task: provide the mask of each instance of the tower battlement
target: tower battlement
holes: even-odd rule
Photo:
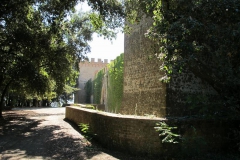
[[[108,60],[106,59],[103,60],[103,62],[101,58],[96,59],[98,61],[95,61],[95,59],[96,58],[91,58],[91,60],[86,61],[82,61],[79,63],[80,73],[78,80],[78,86],[80,89],[75,96],[74,104],[75,103],[86,103],[86,93],[84,88],[85,88],[86,83],[89,79],[93,79],[97,72],[106,67],[108,63]]]
[[[98,58],[96,62],[95,59],[96,58],[92,58],[90,59],[92,60],[87,62],[96,63],[106,63],[104,64],[108,63],[108,59],[103,59],[103,62],[102,59]]]
[[[87,67],[100,68],[96,70],[99,70],[105,67],[108,63],[108,59],[104,59],[102,62],[102,59],[98,58],[99,59],[96,59],[98,61],[95,61],[95,59],[96,58],[91,58],[91,60],[89,61],[82,61],[79,63],[80,71],[82,67]]]

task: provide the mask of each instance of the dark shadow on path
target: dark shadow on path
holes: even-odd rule
[[[16,114],[19,112],[4,112],[4,120],[0,122],[0,159],[8,159],[13,157],[17,159],[28,158],[33,158],[40,157],[43,159],[89,159],[86,154],[87,148],[80,138],[75,138],[68,136],[63,132],[62,132],[60,127],[56,125],[43,126],[39,126],[43,120],[38,120],[32,119],[26,116],[26,114]],[[100,152],[96,152],[97,155]]]
[[[0,159],[5,160],[12,158],[19,159],[37,159],[35,158],[44,159],[61,159],[65,160],[69,159],[74,160],[82,160],[94,158],[105,153],[115,158],[125,160],[142,160],[147,159],[142,157],[136,157],[115,151],[110,150],[100,146],[97,142],[93,140],[90,142],[80,136],[74,137],[68,135],[64,132],[60,126],[56,125],[42,125],[43,120],[38,117],[45,116],[51,116],[51,114],[38,114],[30,112],[22,111],[5,111],[3,115],[5,119],[0,121]],[[77,131],[81,134],[78,126],[70,121],[64,120],[68,123]],[[56,114],[52,113],[52,116],[56,116]],[[37,117],[39,118],[31,118],[31,116]]]
[[[116,158],[120,160],[154,160],[149,157],[138,157],[125,153],[120,152],[115,150],[110,150],[104,146],[102,146],[93,136],[92,139],[87,140],[91,143],[91,146],[88,146],[86,149],[89,151],[86,154],[87,158],[90,159],[95,156],[102,153],[103,152]],[[65,121],[71,125],[79,134],[82,134],[80,129],[78,125],[71,121],[65,118],[64,121]]]

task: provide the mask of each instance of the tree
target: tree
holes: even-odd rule
[[[84,16],[83,16],[81,20],[77,17],[73,18],[72,23],[67,23],[67,16],[71,13],[78,0],[70,1],[65,0],[61,1],[33,0],[2,0],[0,6],[0,89],[0,117],[2,117],[2,109],[5,95],[10,90],[25,91],[21,93],[33,95],[43,95],[52,91],[56,92],[56,94],[60,94],[64,92],[64,88],[66,84],[70,84],[76,75],[74,71],[77,66],[75,65],[89,49],[87,41],[91,40],[92,29],[84,26],[89,24]],[[108,26],[113,28],[120,25],[115,17],[119,17],[121,13],[116,12],[122,8],[121,4],[110,1],[103,2],[99,0],[89,0],[88,3],[94,9],[96,9],[96,14],[99,14],[100,19],[110,23],[104,23]],[[117,25],[110,25],[113,21]],[[73,35],[77,32],[77,35]]]
[[[46,68],[42,67],[47,65],[48,63],[46,58],[51,51],[56,48],[51,47],[53,41],[49,41],[51,38],[52,27],[49,26],[51,25],[45,26],[42,22],[41,16],[39,11],[34,9],[30,1],[24,1],[22,2],[18,1],[1,3],[2,7],[1,8],[1,41],[0,39],[1,47],[0,54],[1,58],[0,62],[1,68],[0,80],[1,94],[1,108],[2,108],[4,96],[11,86],[15,85],[18,86],[23,86],[20,88],[26,88],[28,92],[30,87],[32,93],[36,92],[43,93],[47,88],[49,82],[46,75],[40,73],[44,73]]]
[[[156,53],[163,63],[161,67],[168,74],[167,81],[171,75],[184,69],[188,69],[198,77],[213,87],[221,97],[224,106],[239,112],[240,108],[240,55],[239,50],[240,38],[240,27],[239,23],[240,19],[240,2],[237,0],[213,0],[209,1],[205,0],[149,0],[142,1],[138,1],[138,8],[134,10],[135,6],[131,7],[132,1],[127,2],[128,7],[128,17],[136,20],[144,14],[153,18],[153,24],[146,34],[150,38],[156,41],[159,47]]]

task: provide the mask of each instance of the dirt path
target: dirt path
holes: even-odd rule
[[[140,159],[138,158],[134,158],[121,153],[106,150],[101,147],[92,144],[88,141],[68,122],[64,121],[65,113],[65,108],[25,108],[23,109],[15,109],[11,111],[7,111],[3,113],[5,120],[0,122],[0,159],[4,160],[29,159],[46,159],[44,160],[53,159],[65,159],[63,160],[69,159],[84,160],[89,159],[94,160],[98,160],[135,159]]]

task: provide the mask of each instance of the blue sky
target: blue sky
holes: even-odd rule
[[[97,59],[99,58],[103,60],[104,59],[108,59],[108,61],[113,60],[122,53],[124,52],[124,34],[122,33],[118,33],[117,36],[117,38],[112,40],[112,41],[105,39],[102,37],[98,37],[97,34],[94,34],[93,37],[93,41],[92,41],[89,43],[91,47],[91,51],[88,55],[89,59],[93,58]],[[81,3],[76,6],[76,10],[88,11],[91,8],[86,4],[88,3]]]

